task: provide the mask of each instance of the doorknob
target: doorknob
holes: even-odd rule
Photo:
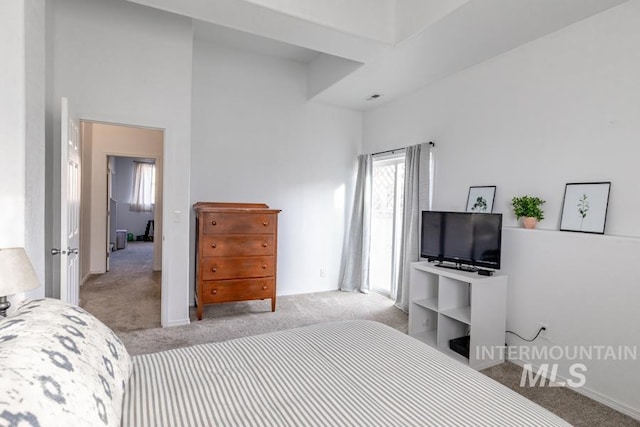
[[[54,248],[52,249],[51,250],[51,255],[55,255],[62,254],[62,255],[66,254],[66,251],[64,250],[62,250]]]
[[[67,255],[77,254],[79,253],[78,248],[70,248],[70,246],[67,250]]]

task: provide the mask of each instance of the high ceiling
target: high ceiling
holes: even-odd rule
[[[361,110],[373,108],[416,90],[421,87],[629,0],[208,0],[128,0],[193,18],[196,37],[271,56],[306,63],[308,68],[308,98],[316,101]],[[384,95],[373,102],[366,99],[375,93]]]

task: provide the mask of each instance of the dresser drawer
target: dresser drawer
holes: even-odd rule
[[[276,214],[268,213],[220,213],[211,212],[203,214],[203,233],[218,233],[241,234],[248,233],[252,234],[257,233],[262,233],[267,234],[275,232],[276,220]]]
[[[248,278],[267,277],[274,276],[275,270],[275,256],[253,256],[249,257],[211,257],[203,258],[202,271],[202,280],[215,280],[241,278]]]
[[[275,255],[275,238],[273,234],[269,235],[250,234],[242,235],[228,235],[208,234],[203,236],[201,244],[203,257],[218,256],[246,256]]]
[[[204,303],[228,302],[234,301],[272,298],[275,293],[275,279],[271,278],[265,278],[263,279],[245,279],[237,280],[207,281],[203,282],[203,291],[202,299]]]

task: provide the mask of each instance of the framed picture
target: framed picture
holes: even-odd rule
[[[604,234],[609,195],[611,182],[597,182],[593,183],[566,183],[560,228],[561,231],[571,231],[589,233]]]
[[[469,192],[467,202],[466,212],[492,213],[495,195],[496,186],[473,186],[469,188]]]

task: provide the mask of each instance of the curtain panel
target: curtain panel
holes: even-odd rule
[[[140,162],[135,164],[133,189],[132,196],[130,203],[130,210],[137,212],[152,212],[155,201],[155,164]]]
[[[357,175],[353,206],[348,231],[345,235],[345,242],[343,246],[343,256],[339,284],[339,288],[344,291],[357,291],[366,293],[370,290],[369,277],[370,241],[371,206],[372,193],[371,189],[373,164],[371,155],[359,155]]]
[[[406,148],[405,155],[404,198],[402,217],[402,231],[400,243],[399,264],[398,268],[397,287],[395,294],[395,305],[407,313],[409,305],[409,286],[411,263],[420,260],[420,193],[423,193],[421,175],[429,176],[428,171],[421,170],[421,152],[424,144],[411,146]]]

